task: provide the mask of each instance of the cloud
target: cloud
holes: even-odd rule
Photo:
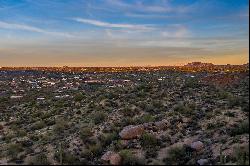
[[[112,7],[116,9],[119,8],[119,10],[129,11],[133,11],[147,13],[181,13],[189,11],[189,7],[185,6],[173,6],[167,1],[158,1],[161,3],[155,4],[146,4],[142,2],[144,1],[135,1],[135,3],[127,3],[123,1],[119,0],[107,0],[107,3]]]
[[[40,33],[48,35],[58,36],[65,37],[75,37],[72,35],[67,33],[59,32],[53,32],[49,31],[39,28],[32,26],[21,24],[17,24],[11,23],[0,21],[0,28],[7,29],[21,30],[33,32]]]
[[[120,28],[129,29],[142,30],[146,30],[155,29],[151,26],[147,25],[129,24],[117,24],[105,22],[96,20],[80,18],[73,18],[73,20],[74,20],[81,23],[89,24],[100,27],[111,28]]]
[[[144,18],[142,19],[147,18],[151,19],[154,18],[176,18],[181,16],[166,15],[164,14],[165,15],[159,14],[148,14],[134,13],[126,13],[125,15],[129,17],[140,18]]]
[[[137,3],[133,4],[126,3],[119,0],[107,0],[107,2],[111,5],[126,9],[130,9],[139,11],[148,12],[158,12],[156,13],[168,12],[172,11],[172,8],[170,6],[166,5],[162,6],[158,5],[145,5],[142,3],[138,1]]]
[[[190,37],[191,34],[190,33],[187,27],[180,25],[172,25],[171,29],[165,30],[164,29],[161,33],[163,37],[177,38],[181,38]]]

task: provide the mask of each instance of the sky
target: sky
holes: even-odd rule
[[[152,66],[181,65],[192,61],[210,62],[216,64],[243,64],[249,62],[249,0],[137,0],[0,0],[0,66],[112,66]]]

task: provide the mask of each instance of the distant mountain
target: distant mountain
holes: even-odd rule
[[[214,64],[210,63],[194,62],[190,62],[192,63],[189,63],[183,66],[192,67],[205,67],[214,66]]]

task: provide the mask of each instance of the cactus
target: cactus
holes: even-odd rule
[[[63,165],[63,161],[62,158],[63,160],[62,149],[62,144],[60,142],[59,146],[60,160],[60,165]]]
[[[221,144],[220,151],[220,165],[223,165],[225,161],[225,158],[222,153],[222,146]]]

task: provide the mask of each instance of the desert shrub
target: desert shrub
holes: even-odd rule
[[[158,109],[162,107],[163,106],[161,100],[154,100],[153,99],[152,104],[154,108],[158,108]]]
[[[185,164],[190,158],[189,159],[190,155],[190,154],[187,153],[186,148],[185,146],[175,146],[177,147],[173,147],[169,149],[168,154],[166,158],[164,158],[165,163],[168,165]]]
[[[68,128],[68,124],[66,120],[62,118],[58,118],[57,120],[56,118],[55,124],[53,129],[55,133],[59,134],[64,132],[66,128],[67,129]]]
[[[234,148],[233,157],[234,157],[234,161],[239,165],[249,165],[249,146],[242,147],[238,146]]]
[[[232,97],[232,94],[231,93],[226,91],[222,89],[219,89],[218,94],[217,92],[217,97],[220,99],[228,99]]]
[[[21,145],[22,144],[10,144],[8,147],[7,154],[13,158],[16,158],[19,152],[20,153],[23,149]]]
[[[249,103],[245,103],[247,104],[243,104],[241,108],[242,111],[245,112],[249,112]]]
[[[93,119],[95,124],[100,124],[101,123],[106,119],[107,115],[103,112],[95,112],[93,115]]]
[[[138,121],[139,124],[144,123],[152,122],[155,121],[155,117],[149,114],[146,114],[140,117],[138,117],[136,121]]]
[[[121,112],[126,116],[130,116],[131,117],[136,115],[137,113],[138,112],[128,107],[125,107],[121,109]]]
[[[41,116],[41,120],[42,118],[43,120],[51,117],[52,115],[53,117],[53,112],[51,111],[47,112],[46,112]]]
[[[121,121],[120,123],[121,127],[128,126],[129,125],[133,125],[137,124],[137,122],[134,118],[128,117],[124,117]]]
[[[92,132],[91,128],[87,127],[85,127],[81,129],[80,132],[80,138],[84,141],[85,141],[91,136],[92,136],[93,133]]]
[[[81,163],[78,158],[77,158],[73,155],[70,153],[66,151],[61,151],[63,152],[57,151],[56,150],[55,156],[54,156],[57,161],[60,162],[60,157],[62,154],[62,164],[75,165],[80,165]]]
[[[25,130],[21,129],[17,130],[16,133],[17,137],[23,137],[27,135],[27,132]]]
[[[30,160],[29,165],[50,165],[50,161],[49,163],[47,156],[43,153],[42,153],[40,154],[39,154],[33,157],[31,161]]]
[[[123,149],[124,147],[124,145],[123,145],[121,140],[115,140],[112,145],[112,149],[116,151],[119,151]]]
[[[241,104],[242,98],[234,96],[230,96],[228,99],[229,107],[233,108],[234,107],[242,105]]]
[[[187,104],[180,103],[178,104],[174,107],[174,111],[177,112],[178,112],[185,115],[194,115],[194,109],[191,107],[195,107],[193,106],[194,105],[190,106]]]
[[[53,119],[45,119],[46,126],[51,126],[55,124],[55,120]]]
[[[17,136],[13,133],[10,133],[6,134],[3,138],[4,141],[9,142],[11,141],[11,139],[16,137]]]
[[[249,120],[245,120],[239,124],[239,126],[232,128],[231,131],[230,135],[233,136],[239,135],[247,133],[249,133]]]
[[[101,135],[99,139],[102,145],[105,146],[106,146],[112,143],[112,141],[116,140],[117,138],[118,140],[118,134],[115,132],[111,133],[109,133]]]
[[[119,151],[121,152],[119,153],[122,159],[122,165],[142,165],[144,164],[142,160],[141,160],[135,156],[133,154],[130,150],[121,150],[123,151]]]
[[[92,145],[91,144],[88,148],[91,153],[94,157],[100,155],[103,150],[103,148],[101,144],[99,143],[95,143],[97,144]]]
[[[146,111],[144,112],[152,113],[156,113],[156,111],[152,103],[148,103],[150,104],[146,104],[144,110]]]
[[[187,88],[197,88],[199,85],[198,79],[196,78],[187,78],[186,80],[185,78],[185,83],[184,87]]]
[[[101,144],[100,143],[96,143],[96,144],[89,145],[84,151],[82,154],[83,157],[88,159],[90,160],[101,155],[103,150],[103,148]]]
[[[81,93],[79,93],[74,96],[75,101],[79,102],[84,99],[84,95]]]
[[[44,128],[46,125],[44,121],[37,121],[39,122],[35,122],[31,127],[32,130],[38,130]]]
[[[228,111],[228,113],[227,111],[224,115],[228,116],[229,117],[235,117],[235,113],[233,112]]]
[[[33,141],[38,141],[40,137],[35,134],[31,134],[30,136],[29,134],[29,138]]]
[[[224,122],[218,122],[216,123],[210,122],[208,123],[207,123],[206,127],[208,130],[213,129],[219,128],[224,126],[225,125]]]
[[[146,133],[144,133],[141,138],[141,143],[144,148],[149,148],[152,147],[150,148],[157,146],[157,139],[154,135]]]
[[[26,148],[32,146],[33,144],[34,143],[30,140],[25,140],[21,141],[22,146]]]

